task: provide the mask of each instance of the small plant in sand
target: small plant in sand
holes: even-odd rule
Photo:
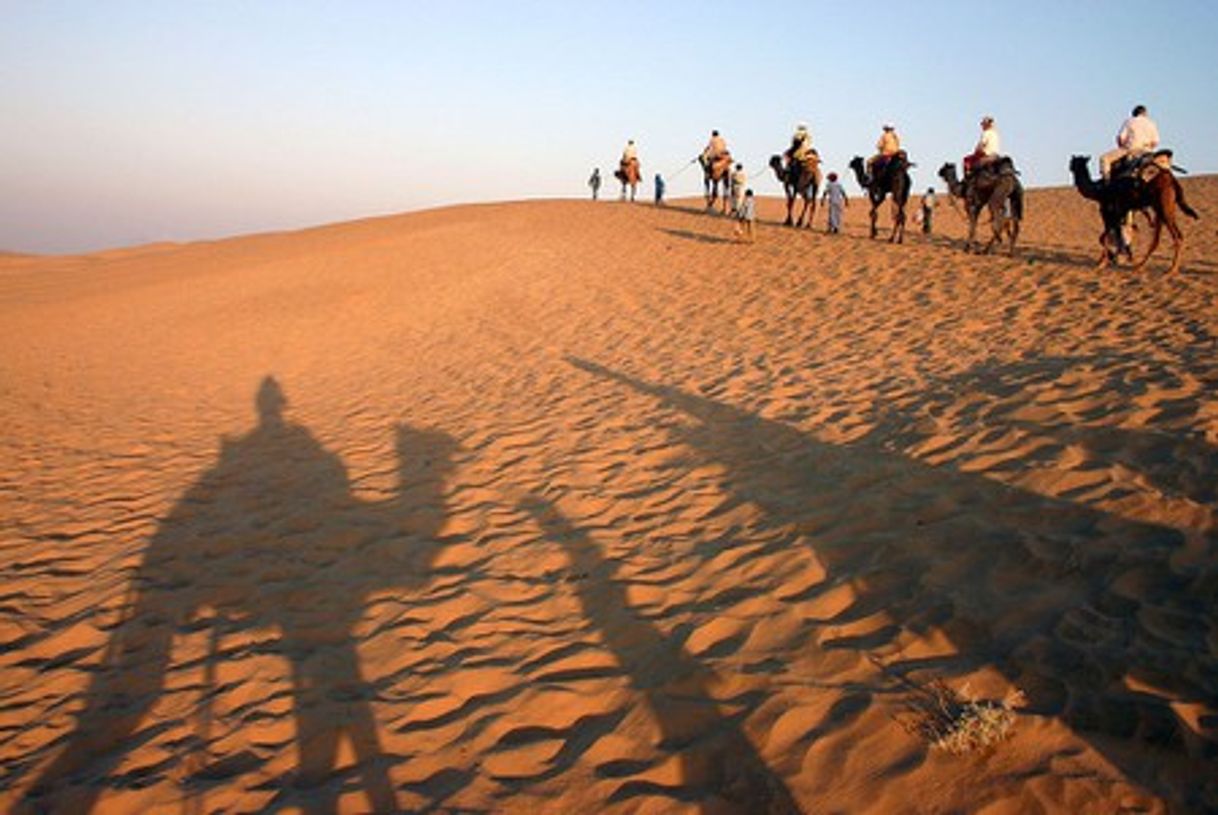
[[[978,698],[972,693],[967,683],[959,693],[940,680],[934,680],[907,701],[905,714],[897,717],[897,721],[910,733],[926,741],[933,747],[958,755],[978,750],[1002,741],[1010,735],[1015,721],[1015,709],[1024,703],[1023,693],[1017,689],[1011,691],[1001,700],[987,700]]]

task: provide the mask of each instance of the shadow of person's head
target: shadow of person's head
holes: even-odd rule
[[[287,398],[277,380],[272,375],[268,375],[263,378],[256,393],[255,402],[260,426],[276,426],[283,424],[283,410],[288,404]]]

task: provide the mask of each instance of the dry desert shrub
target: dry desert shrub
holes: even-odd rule
[[[959,693],[937,679],[923,686],[918,686],[916,692],[904,702],[905,710],[895,718],[904,729],[936,748],[958,755],[981,749],[1000,742],[1009,736],[1014,725],[1016,714],[1015,709],[1023,703],[1023,693],[1017,689],[1010,692],[1001,700],[980,699],[972,694],[967,683]]]

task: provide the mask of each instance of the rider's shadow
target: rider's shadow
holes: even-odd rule
[[[990,393],[995,405],[987,420],[998,428],[1003,412],[1023,405],[1005,398],[1025,390],[1042,393],[1064,372],[1088,360],[1041,360],[1026,371],[1018,365],[985,368],[883,418],[867,437],[844,444],[827,443],[801,429],[698,394],[638,379],[586,360],[569,358],[572,366],[645,395],[689,419],[670,431],[696,458],[723,467],[723,488],[734,501],[757,507],[772,530],[801,530],[829,576],[802,593],[807,601],[845,584],[857,599],[820,624],[845,625],[880,611],[894,622],[871,637],[837,640],[832,647],[885,654],[890,676],[933,670],[941,676],[965,674],[993,665],[1026,695],[1025,712],[1060,718],[1125,773],[1154,789],[1155,755],[1204,767],[1216,754],[1207,717],[1194,726],[1171,705],[1208,705],[1215,697],[1218,657],[1209,634],[1218,538],[1209,526],[1194,530],[1192,543],[1175,527],[1111,513],[1066,498],[1041,495],[947,466],[936,467],[895,452],[927,437],[919,419],[940,414],[962,394]],[[1055,431],[1070,443],[1087,443],[1115,464],[1136,466],[1148,482],[1199,503],[1212,502],[1215,450],[1192,439],[1108,429],[1079,430],[1074,422]],[[901,657],[900,633],[925,634],[935,629],[955,645],[942,657]],[[1200,411],[1199,395],[1179,410]],[[1197,785],[1198,801],[1214,793]],[[1155,692],[1130,692],[1130,684]]]
[[[548,540],[562,546],[578,579],[572,582],[584,616],[614,656],[634,690],[638,691],[661,733],[660,751],[676,757],[681,768],[681,784],[675,787],[637,779],[624,781],[608,799],[614,803],[650,794],[695,803],[700,800],[697,790],[709,790],[714,800],[701,802],[730,811],[791,815],[802,811],[784,782],[768,766],[747,737],[737,719],[720,712],[711,691],[716,675],[686,652],[676,638],[667,635],[631,607],[626,590],[615,574],[616,566],[587,531],[572,523],[553,502],[532,494],[520,502],[520,508],[530,514]]]
[[[112,776],[126,749],[153,737],[161,725],[145,719],[165,690],[174,639],[206,628],[208,644],[192,757],[206,756],[201,766],[186,767],[186,790],[200,793],[210,783],[261,767],[270,758],[251,748],[235,756],[211,751],[210,704],[222,690],[216,686],[217,663],[248,646],[250,631],[270,631],[279,638],[273,645],[259,645],[289,663],[297,758],[295,773],[260,785],[276,789],[275,805],[293,805],[312,812],[332,812],[357,775],[371,811],[396,811],[397,802],[371,704],[377,692],[361,671],[354,632],[371,591],[420,585],[438,550],[437,533],[444,520],[444,484],[456,443],[444,433],[397,427],[398,489],[391,499],[373,504],[354,498],[344,464],[305,428],[284,420],[285,397],[274,378],[265,378],[257,394],[258,426],[240,438],[223,440],[218,460],[182,497],[161,524],[133,578],[121,622],[113,630],[102,662],[86,691],[83,711],[56,757],[32,786],[26,801],[34,810],[88,812],[108,786],[139,786],[139,779]],[[342,741],[349,741],[356,767],[338,769]]]

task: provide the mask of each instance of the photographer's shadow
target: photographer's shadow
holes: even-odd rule
[[[272,629],[279,639],[270,649],[289,663],[298,761],[296,772],[260,785],[277,789],[274,806],[294,806],[310,812],[336,812],[338,797],[357,775],[371,811],[390,812],[398,807],[371,704],[376,692],[361,672],[354,631],[371,591],[420,585],[439,550],[436,536],[444,520],[444,480],[451,469],[455,442],[445,433],[397,427],[398,488],[391,499],[379,503],[355,499],[344,464],[305,428],[284,420],[286,400],[278,383],[268,375],[257,392],[258,425],[239,439],[223,439],[218,460],[182,497],[161,524],[133,578],[121,622],[113,630],[101,665],[93,675],[77,723],[53,761],[41,772],[22,802],[30,810],[88,812],[108,786],[126,785],[110,776],[125,751],[159,727],[144,720],[164,691],[174,638],[207,627],[209,641],[193,753],[206,755],[206,765],[189,773],[184,785],[201,792],[208,780],[258,768],[270,757],[248,748],[238,756],[212,754],[210,701],[220,692],[215,681],[226,638],[253,629]],[[344,738],[350,742],[356,767],[338,772],[339,749]]]

